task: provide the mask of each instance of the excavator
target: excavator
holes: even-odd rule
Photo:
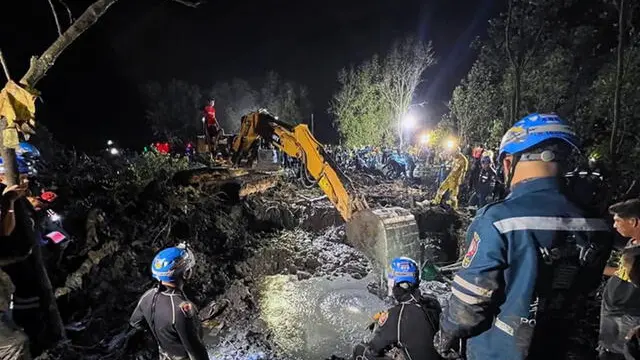
[[[337,210],[345,222],[348,243],[361,251],[370,259],[379,265],[386,266],[392,258],[399,256],[409,256],[422,263],[423,250],[419,241],[418,228],[414,215],[406,209],[398,207],[371,209],[362,195],[358,193],[351,180],[343,173],[329,154],[325,152],[323,145],[317,141],[305,124],[293,125],[278,118],[263,108],[242,116],[240,131],[231,145],[232,163],[236,166],[250,155],[261,138],[286,154],[299,160],[310,178],[314,180]]]

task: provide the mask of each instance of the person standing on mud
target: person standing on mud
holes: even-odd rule
[[[376,323],[371,325],[377,326],[372,339],[366,343],[356,345],[354,349],[353,360],[389,360],[394,359],[417,360],[439,360],[440,358],[434,347],[432,339],[438,328],[438,318],[440,311],[440,306],[436,299],[423,297],[420,292],[419,286],[420,280],[420,271],[416,262],[410,258],[400,257],[392,260],[389,286],[394,298],[399,303],[387,311],[376,314]]]
[[[497,176],[496,172],[493,166],[491,154],[486,154],[481,157],[479,172],[476,172],[476,178],[473,182],[475,191],[478,209],[486,205],[488,197],[494,192],[495,184],[495,180]]]
[[[458,148],[454,157],[452,170],[446,178],[440,185],[437,191],[436,195],[432,201],[432,204],[436,205],[440,205],[445,194],[449,193],[449,199],[446,203],[456,210],[458,207],[458,198],[460,187],[465,178],[469,166],[469,162],[465,155],[462,152],[461,148]]]
[[[218,121],[216,115],[215,103],[215,99],[211,98],[208,104],[204,107],[203,112],[203,122],[205,126],[205,135],[207,136],[209,147],[210,152],[215,156],[217,153],[217,145],[222,132]]]
[[[467,232],[468,249],[462,261],[462,267],[454,277],[452,285],[452,295],[440,319],[440,330],[434,340],[439,353],[446,358],[459,357],[451,348],[461,340],[467,339],[467,359],[518,360],[565,359],[570,351],[574,350],[570,345],[579,329],[579,320],[585,314],[587,295],[597,289],[611,248],[609,227],[603,219],[586,217],[584,211],[565,196],[562,176],[570,155],[578,146],[578,139],[570,126],[556,115],[530,114],[516,123],[502,138],[498,157],[505,169],[505,185],[511,192],[503,201],[490,204],[479,210]]]
[[[158,285],[144,293],[140,299],[130,319],[130,326],[141,330],[143,321],[147,323],[159,346],[160,360],[208,360],[209,357],[202,339],[202,328],[195,305],[188,300],[182,290],[185,280],[189,279],[192,274],[192,270],[195,265],[194,253],[183,244],[162,250],[155,257],[151,267],[153,278],[159,281]]]

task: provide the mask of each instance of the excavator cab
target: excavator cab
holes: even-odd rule
[[[258,110],[242,117],[240,132],[232,144],[232,162],[237,165],[241,159],[245,158],[258,143],[258,139],[264,139],[289,156],[299,159],[304,166],[310,178],[314,179],[320,188],[334,205],[346,224],[347,239],[348,243],[364,253],[368,258],[379,265],[384,266],[392,259],[399,256],[408,256],[421,263],[423,253],[416,221],[413,214],[408,210],[398,207],[370,209],[364,198],[355,188],[351,180],[342,171],[330,155],[326,153],[323,146],[314,137],[305,124],[294,125],[280,120],[266,110]]]

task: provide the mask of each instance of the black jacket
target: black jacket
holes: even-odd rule
[[[130,319],[130,325],[136,328],[141,328],[145,319],[162,351],[174,358],[182,358],[194,360],[209,360],[208,354],[202,340],[202,328],[195,306],[185,296],[181,290],[166,288],[153,288],[146,292],[141,298]]]
[[[475,184],[475,188],[477,193],[490,194],[492,193],[494,188],[497,176],[496,171],[490,167],[486,169],[480,168],[479,173],[478,171],[477,178]]]
[[[440,358],[434,347],[433,338],[439,327],[438,323],[440,307],[436,299],[430,298],[423,298],[417,288],[411,292],[407,292],[400,296],[396,296],[399,304],[389,309],[386,315],[386,320],[384,315],[379,319],[377,328],[372,339],[368,343],[368,353],[376,357],[383,357],[385,352],[394,347],[399,347],[405,350],[407,360],[435,360]]]

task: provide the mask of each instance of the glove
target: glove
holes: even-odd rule
[[[458,339],[449,335],[445,333],[440,330],[436,334],[433,340],[435,348],[439,355],[445,359],[461,359],[461,356],[455,351],[452,348],[455,343]]]

